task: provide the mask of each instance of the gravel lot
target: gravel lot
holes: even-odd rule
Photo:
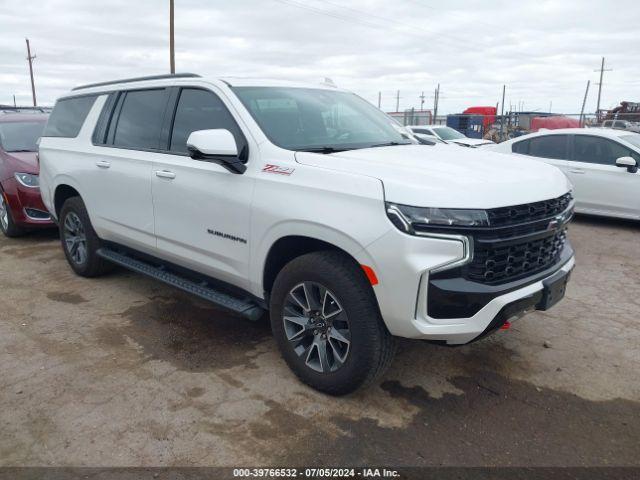
[[[293,465],[547,465],[640,465],[640,241],[640,224],[578,217],[569,233],[579,259],[565,300],[548,313],[534,313],[482,342],[455,349],[402,340],[394,365],[379,385],[343,399],[329,398],[298,383],[278,355],[267,322],[253,324],[227,314],[198,299],[122,269],[104,278],[89,280],[75,276],[66,265],[56,234],[43,232],[18,240],[0,240],[0,465],[180,466]]]

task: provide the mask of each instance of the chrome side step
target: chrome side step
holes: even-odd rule
[[[251,300],[238,298],[216,289],[204,282],[198,283],[171,272],[162,267],[158,267],[128,255],[106,248],[101,248],[96,252],[99,256],[111,262],[131,270],[151,277],[216,304],[255,322],[261,317],[265,310]]]

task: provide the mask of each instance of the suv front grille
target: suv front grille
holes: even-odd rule
[[[572,215],[573,198],[570,192],[558,198],[533,203],[493,209],[487,211],[491,227],[474,230],[468,229],[467,233],[473,239],[474,253],[472,261],[463,267],[462,274],[465,279],[491,285],[506,283],[533,275],[550,267],[558,262],[567,240],[566,226]]]
[[[478,238],[474,245],[474,256],[472,262],[466,266],[466,277],[470,280],[488,284],[496,284],[503,283],[531,275],[548,268],[559,261],[560,255],[566,242],[566,227],[552,232],[545,237],[514,242],[506,241],[483,241]]]
[[[530,222],[556,216],[567,210],[572,200],[572,196],[570,192],[560,197],[553,199],[514,206],[491,209],[487,211],[491,227],[499,227]]]

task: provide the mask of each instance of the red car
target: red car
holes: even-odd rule
[[[32,229],[53,227],[54,223],[42,201],[39,186],[39,167],[37,157],[37,141],[41,135],[48,116],[39,114],[9,114],[0,114],[0,229],[7,237],[15,237],[23,234]]]

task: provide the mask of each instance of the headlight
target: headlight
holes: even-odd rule
[[[15,177],[18,182],[22,185],[26,187],[35,188],[39,187],[39,179],[38,175],[31,174],[25,173],[15,173]]]
[[[482,227],[490,225],[486,210],[438,208],[426,207],[415,207],[390,203],[386,202],[386,208],[388,217],[400,230],[412,234],[415,232],[414,227],[418,226],[427,227]]]

